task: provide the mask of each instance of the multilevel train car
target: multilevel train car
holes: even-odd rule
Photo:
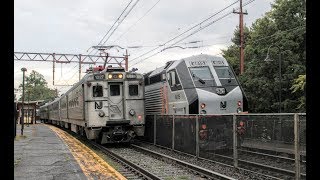
[[[228,63],[225,58],[221,57],[201,54],[201,55],[194,56],[175,61],[170,61],[166,63],[166,65],[156,69],[144,75],[145,86],[146,110],[146,114],[175,114],[179,115],[186,114],[216,114],[239,113],[247,110],[248,106],[246,97],[231,67]]]
[[[124,68],[120,67],[108,67],[105,69],[101,67],[96,70],[92,71],[87,74],[77,83],[73,87],[60,97],[51,102],[40,107],[40,118],[46,122],[59,125],[70,129],[74,132],[84,135],[89,139],[93,139],[98,141],[102,144],[124,142],[128,142],[136,136],[144,136],[145,115],[144,100],[144,84],[142,75],[134,72],[125,72]]]

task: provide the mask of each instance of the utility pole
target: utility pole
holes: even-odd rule
[[[53,84],[54,86],[55,73],[55,60],[56,62],[55,57],[55,53],[53,53]]]
[[[242,7],[242,0],[240,0],[240,10],[241,11],[237,12],[234,10],[233,9],[233,13],[239,14],[239,22],[240,38],[240,74],[243,74],[244,70],[244,40],[243,23],[243,14],[247,15],[248,14],[247,12],[243,12]]]
[[[24,123],[24,96],[25,90],[24,92],[25,88],[24,90],[25,86],[24,87],[25,84],[24,83],[25,77],[24,79],[25,75],[25,71],[27,71],[27,69],[25,68],[20,69],[23,71],[23,87],[22,102],[22,109],[21,107],[22,112],[22,116],[21,120],[22,118],[21,131],[21,135],[23,135]]]
[[[81,78],[81,54],[79,54],[79,82]]]
[[[30,94],[30,88],[28,88],[28,104],[27,117],[27,127],[29,127],[29,122],[30,124],[29,120],[30,116],[29,104],[30,100],[29,102],[30,96],[29,98]]]

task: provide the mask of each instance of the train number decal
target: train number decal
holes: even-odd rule
[[[189,62],[190,66],[207,66],[207,62],[205,61],[191,61]]]

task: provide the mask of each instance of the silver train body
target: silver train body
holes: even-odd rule
[[[165,66],[156,69],[144,75],[145,84],[146,112],[148,114],[168,114],[172,115],[195,114],[225,114],[238,113],[246,111],[248,107],[246,97],[232,69],[229,65],[225,58],[221,57],[201,54],[179,60],[167,62]]]
[[[103,144],[112,143],[128,142],[136,136],[144,136],[145,115],[144,98],[144,84],[142,75],[134,72],[125,72],[123,68],[115,68],[109,67],[103,70],[86,74],[83,78],[64,94],[52,102],[40,107],[40,118],[46,122],[56,124],[70,129],[74,132],[84,135],[89,139],[94,139],[99,141]]]

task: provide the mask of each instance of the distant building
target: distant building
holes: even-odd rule
[[[40,118],[39,112],[39,108],[42,104],[45,101],[43,100],[40,100],[36,101],[25,101],[23,106],[24,112],[24,124],[34,124],[36,120],[39,120]],[[22,122],[22,101],[18,101],[14,102],[17,104],[17,119],[16,119],[18,124],[21,124]]]

